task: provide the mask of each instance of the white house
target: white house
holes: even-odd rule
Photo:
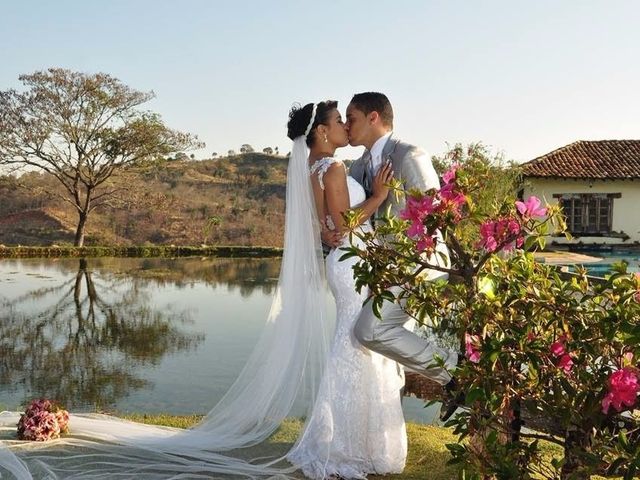
[[[640,245],[640,140],[604,140],[600,141],[577,141],[523,164],[523,170],[526,183],[523,194],[524,198],[534,195],[545,199],[549,204],[560,203],[567,218],[568,227],[574,238],[568,242],[564,237],[552,239],[557,244],[579,244],[588,245],[601,244]]]

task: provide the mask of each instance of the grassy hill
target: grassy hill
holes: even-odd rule
[[[87,225],[86,245],[136,245],[153,244],[196,245],[200,244],[282,246],[287,158],[259,153],[249,153],[240,155],[200,161],[168,161],[153,167],[130,169],[115,178],[112,187],[123,189],[122,198],[92,212]],[[0,177],[0,245],[64,245],[73,243],[77,215],[71,205],[56,196],[45,193],[44,188],[64,196],[62,189],[50,175],[31,172],[16,179],[8,176]]]

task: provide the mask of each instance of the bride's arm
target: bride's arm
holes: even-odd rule
[[[341,162],[336,162],[330,166],[324,177],[325,193],[328,212],[337,230],[344,233],[347,229],[342,214],[350,208],[345,165]],[[387,197],[389,189],[386,185],[393,177],[390,164],[385,164],[380,169],[373,182],[373,195],[355,208],[359,212],[358,221],[358,225],[364,223],[377,210]]]

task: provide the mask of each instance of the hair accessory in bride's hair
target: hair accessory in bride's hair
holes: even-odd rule
[[[312,127],[315,120],[317,105],[318,104],[314,103],[312,109],[311,118],[309,123],[305,131],[304,136],[306,138],[311,130]]]

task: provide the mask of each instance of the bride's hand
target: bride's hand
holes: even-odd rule
[[[344,236],[345,235],[335,230],[329,230],[325,228],[322,228],[321,233],[321,241],[326,245],[332,248],[336,248],[340,246],[342,242]]]
[[[393,173],[392,166],[391,162],[387,161],[380,168],[374,178],[372,186],[372,196],[385,200],[389,192],[389,184],[393,178]]]

